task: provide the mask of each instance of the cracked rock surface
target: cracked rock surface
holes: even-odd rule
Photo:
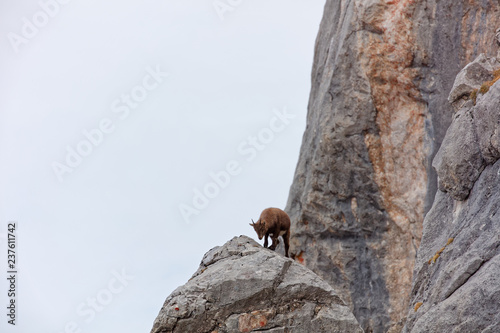
[[[294,261],[262,247],[251,238],[242,235],[232,239],[221,247],[216,247],[205,254],[199,268],[186,284],[178,288],[167,298],[154,323],[151,333],[176,332],[202,333],[249,332],[271,332],[275,333],[288,332],[364,332],[349,309],[330,286],[313,272]]]
[[[404,332],[418,333],[425,332],[500,332],[500,156],[499,134],[500,126],[500,81],[492,86],[486,94],[479,96],[475,107],[470,103],[464,106],[456,115],[446,135],[440,150],[433,161],[439,176],[440,191],[436,194],[433,206],[425,218],[422,241],[416,259],[410,307]]]

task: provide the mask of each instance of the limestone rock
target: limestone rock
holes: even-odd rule
[[[483,54],[481,54],[472,62],[463,68],[459,73],[456,78],[448,98],[449,103],[455,104],[458,109],[463,105],[464,101],[468,99],[473,90],[480,88],[483,83],[493,79],[493,71],[500,68],[500,64],[494,57],[488,57]]]
[[[455,201],[449,194],[438,192],[434,205],[424,220],[424,232],[415,267],[411,306],[404,332],[418,333],[431,332],[500,332],[500,201],[497,195],[500,191],[500,160],[494,164],[487,166],[479,177],[466,201]],[[416,312],[413,307],[419,302],[423,303]]]
[[[486,163],[491,164],[500,158],[500,81],[497,81],[489,90],[485,95],[478,95],[478,101],[473,111],[475,122],[477,135],[479,140],[479,146],[483,157]]]
[[[491,58],[499,49],[494,40],[496,26],[500,26],[499,1],[478,2],[450,0],[398,1],[366,0],[327,0],[316,43],[306,129],[298,162],[286,209],[292,220],[291,254],[331,284],[350,308],[366,332],[400,332],[404,323],[408,307],[415,256],[420,242],[424,217],[432,205],[438,186],[437,175],[431,164],[452,120],[453,113],[448,97],[458,72],[481,53]]]
[[[451,196],[457,200],[464,200],[485,166],[485,162],[482,156],[477,135],[474,121],[473,110],[465,107],[460,110],[455,116],[453,121],[434,160],[433,164],[437,171],[438,177],[439,189],[444,192],[449,192]]]
[[[500,80],[491,87],[487,93],[479,97],[476,106],[469,104],[457,113],[448,131],[434,162],[439,176],[439,184],[447,193],[438,191],[433,206],[424,220],[423,238],[416,259],[410,307],[404,332],[418,333],[425,332],[500,332],[500,213],[500,134]]]
[[[178,288],[167,298],[154,323],[151,333],[171,332],[187,333],[216,333],[253,332],[253,331],[278,333],[364,332],[349,309],[330,286],[318,276],[303,266],[270,250],[265,249],[249,237],[241,236],[234,238],[221,247],[217,247],[206,253],[197,271],[186,284]]]
[[[496,162],[500,157],[500,80],[489,89],[485,95],[479,95],[476,107],[469,103],[456,113],[453,121],[433,162],[438,174],[439,189],[444,192],[448,192],[454,200],[463,200],[467,198],[471,189],[486,165]]]

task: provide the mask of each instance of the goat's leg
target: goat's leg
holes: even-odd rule
[[[273,234],[272,241],[272,245],[268,248],[274,251],[276,247],[279,243],[278,237],[275,237]]]
[[[288,250],[289,252],[289,245],[290,233],[290,229],[288,229],[286,233],[283,236],[285,248],[285,256],[288,257],[289,257]]]
[[[264,238],[264,248],[267,248],[268,246],[268,234],[266,234]]]

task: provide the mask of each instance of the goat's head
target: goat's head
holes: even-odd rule
[[[255,222],[253,220],[252,218],[252,223],[249,224],[253,227],[257,234],[260,241],[264,237],[267,231],[265,221],[257,220],[259,221]]]

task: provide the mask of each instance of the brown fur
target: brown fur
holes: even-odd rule
[[[285,256],[289,258],[288,252],[289,248],[290,228],[290,219],[287,213],[280,209],[276,208],[268,208],[263,210],[258,221],[250,224],[256,232],[260,241],[265,236],[264,247],[268,247],[268,236],[270,236],[272,240],[272,244],[269,248],[274,251],[279,242],[278,237],[281,235],[284,241],[285,247]]]

